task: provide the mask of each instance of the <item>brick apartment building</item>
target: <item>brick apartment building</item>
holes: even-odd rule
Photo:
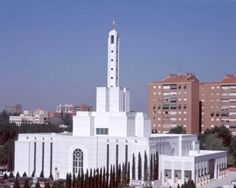
[[[169,132],[169,130],[177,126],[181,126],[186,129],[187,133],[198,133],[199,131],[199,85],[199,81],[194,74],[188,73],[182,75],[169,75],[165,80],[161,81],[156,81],[149,84],[149,115],[151,119],[152,129],[154,132],[163,133]]]
[[[223,125],[230,129],[233,133],[236,133],[236,76],[234,75],[226,75],[224,79],[224,80],[216,82],[210,82],[200,83],[200,85],[199,89],[200,93],[199,97],[200,97],[201,120],[200,125],[201,123],[201,130],[202,132],[206,130],[207,128],[217,126],[223,126]]]

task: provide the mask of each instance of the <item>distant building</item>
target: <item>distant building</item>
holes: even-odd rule
[[[161,81],[156,81],[149,84],[149,115],[151,119],[152,129],[154,132],[163,133],[169,132],[169,130],[175,127],[180,126],[184,127],[188,133],[199,133],[199,81],[194,74],[188,73],[182,75],[169,75],[165,80]]]
[[[16,114],[22,113],[22,105],[21,104],[18,104],[14,105],[9,105],[5,106],[5,109],[4,110],[9,114],[14,114],[18,113]]]
[[[92,110],[92,106],[84,104],[77,105],[73,104],[61,104],[57,106],[56,107],[56,112],[61,113],[61,112],[65,113],[69,113],[76,114],[77,111],[90,111]]]
[[[217,126],[224,126],[228,128],[234,133],[236,133],[236,75],[231,75],[229,74],[225,76],[225,77],[222,81],[214,82],[206,82],[200,83],[200,89],[199,91],[201,111],[201,131],[204,132],[207,128]]]
[[[48,115],[47,111],[41,110],[42,109],[37,109],[32,112],[33,111],[29,111],[25,110],[24,112],[18,116],[9,116],[9,121],[10,123],[14,123],[19,126],[23,124],[43,124],[47,121],[48,117]]]

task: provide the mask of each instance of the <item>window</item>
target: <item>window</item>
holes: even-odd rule
[[[113,68],[110,69],[113,70]]]
[[[73,174],[79,174],[77,173],[81,170],[83,170],[83,153],[81,149],[75,149],[73,153]]]
[[[113,79],[113,77],[110,78]]]
[[[113,62],[113,59],[110,60]]]
[[[111,42],[112,45],[114,42],[114,36],[112,34],[111,39],[110,43]]]
[[[108,128],[96,128],[96,134],[99,135],[108,135]]]

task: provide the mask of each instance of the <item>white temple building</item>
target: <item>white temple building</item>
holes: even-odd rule
[[[199,144],[197,140],[197,135],[157,134],[151,134],[151,125],[148,116],[142,112],[130,112],[130,93],[128,89],[119,86],[119,47],[120,37],[115,27],[115,23],[113,23],[113,27],[108,36],[108,54],[107,77],[107,87],[97,87],[96,96],[96,111],[92,112],[84,112],[78,111],[73,118],[73,132],[56,134],[55,133],[31,134],[19,134],[18,139],[15,143],[15,171],[21,174],[25,172],[29,175],[33,172],[38,176],[43,171],[45,177],[49,177],[50,174],[55,174],[55,168],[57,175],[64,179],[67,173],[78,173],[79,169],[83,170],[104,167],[108,168],[112,165],[116,165],[128,161],[132,163],[133,154],[137,160],[138,159],[139,152],[144,159],[144,152],[150,159],[151,154],[159,153],[159,178],[163,185],[173,185],[182,184],[188,178],[200,183],[205,179],[223,177],[227,163],[227,155],[225,151],[205,151],[199,150]],[[137,161],[135,164],[137,170]]]

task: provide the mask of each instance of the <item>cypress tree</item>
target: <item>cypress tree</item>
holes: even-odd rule
[[[27,178],[26,177],[23,188],[30,188],[29,182]]]
[[[144,181],[147,181],[148,179],[148,163],[147,154],[145,150],[144,157]]]
[[[72,187],[75,188],[76,188],[76,179],[75,174],[73,174],[73,178]]]
[[[80,184],[80,188],[84,188],[84,175],[83,170],[82,168],[81,173]]]
[[[25,171],[22,176],[23,177],[27,177],[27,175]]]
[[[142,164],[141,155],[139,151],[138,158],[138,180],[141,180],[142,178]]]
[[[103,185],[102,182],[102,168],[100,168],[99,175],[99,187],[102,188],[103,188],[102,185]]]
[[[20,188],[19,182],[17,177],[16,176],[14,183],[13,188]]]
[[[88,174],[89,176],[88,168],[86,171],[84,183],[84,187],[87,188],[89,187],[89,181]]]
[[[53,180],[53,177],[52,172],[50,172],[49,179]]]
[[[92,169],[90,169],[89,182],[89,188],[93,188],[93,180]]]
[[[113,171],[112,164],[110,168],[110,173],[109,184],[109,188],[113,188]]]
[[[6,173],[3,175],[3,180],[9,179],[8,178],[8,177]]]
[[[41,188],[40,184],[39,183],[38,181],[35,186],[35,188]]]
[[[100,186],[99,185],[98,176],[99,172],[98,167],[95,171],[95,186],[96,188]]]
[[[106,171],[106,183],[105,188],[109,188],[109,168],[107,168]]]
[[[10,172],[9,177],[10,178],[14,178],[14,176],[12,172]]]
[[[127,185],[129,185],[130,181],[130,162],[128,162],[127,171]]]
[[[66,188],[71,188],[71,174],[67,174],[66,177]]]
[[[132,165],[132,179],[135,180],[135,175],[136,177],[135,172],[135,156],[133,152]]]
[[[103,183],[103,188],[107,187],[106,186],[106,174],[105,167],[103,167],[103,181],[102,179]]]
[[[150,161],[150,180],[153,181],[153,154],[151,154]]]
[[[34,177],[35,175],[35,171],[33,171],[31,175],[31,177]]]
[[[154,157],[154,168],[153,179],[156,180],[158,179],[158,172],[159,166],[158,168],[159,163],[158,165],[159,161],[159,155],[157,151]]]
[[[40,174],[40,177],[43,178],[44,178],[44,176],[43,169]]]
[[[16,177],[17,178],[21,177],[20,176],[19,172],[17,172]]]
[[[112,187],[114,188],[118,187],[115,185],[117,184],[116,179],[116,175],[115,166],[113,164],[113,176],[112,174],[113,178],[113,182],[111,183],[113,183]]]

